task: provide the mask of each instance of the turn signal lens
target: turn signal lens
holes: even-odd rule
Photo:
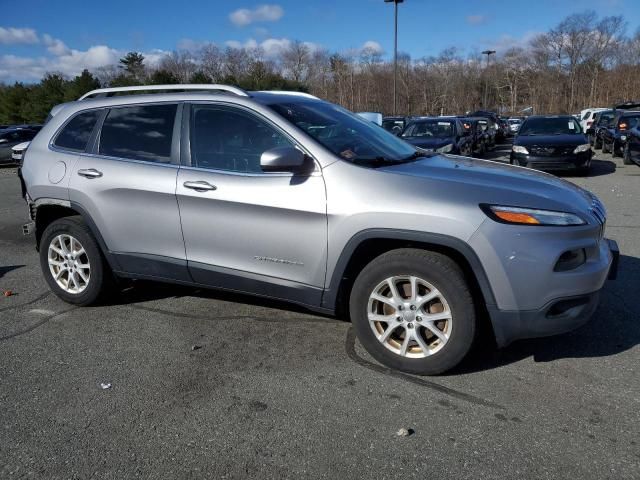
[[[525,213],[518,213],[499,211],[494,211],[495,215],[499,218],[505,221],[510,223],[533,224],[541,224],[535,217]]]

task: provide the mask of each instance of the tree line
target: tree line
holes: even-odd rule
[[[398,115],[454,114],[479,109],[489,109],[514,114],[526,109],[535,113],[573,113],[587,106],[608,106],[619,101],[634,99],[640,90],[640,30],[631,36],[626,35],[627,26],[622,16],[598,16],[593,10],[568,16],[547,32],[537,35],[524,45],[512,47],[487,58],[477,52],[464,56],[454,48],[445,49],[438,55],[414,59],[401,52],[398,57]],[[385,61],[381,52],[372,47],[341,53],[314,48],[300,41],[293,41],[273,56],[259,48],[221,48],[213,44],[206,44],[195,50],[173,52],[164,56],[156,66],[148,66],[142,53],[131,52],[122,58],[119,65],[106,66],[69,79],[58,73],[49,73],[37,84],[0,85],[0,123],[42,122],[54,104],[76,99],[87,91],[104,86],[120,86],[145,84],[220,83],[236,85],[249,90],[289,89],[308,92],[355,111],[376,111],[393,114],[393,61]]]

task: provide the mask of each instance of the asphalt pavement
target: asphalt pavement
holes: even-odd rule
[[[12,295],[0,299],[0,478],[258,478],[289,478],[624,479],[640,479],[640,308],[636,297],[640,278],[640,167],[623,165],[620,159],[598,156],[590,177],[565,177],[597,194],[609,209],[607,235],[619,242],[622,254],[618,279],[607,283],[594,319],[577,331],[552,338],[520,341],[502,350],[482,348],[453,373],[437,377],[419,377],[391,371],[372,360],[358,343],[348,322],[314,315],[292,306],[243,296],[137,281],[106,306],[87,308],[69,306],[50,293],[42,277],[32,237],[23,237],[20,228],[27,216],[14,168],[0,168],[0,291],[11,290]],[[503,161],[509,147],[500,146],[491,158]],[[400,428],[410,435],[397,436]]]

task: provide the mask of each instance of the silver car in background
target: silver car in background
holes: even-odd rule
[[[35,234],[43,273],[51,289],[66,302],[85,306],[100,301],[119,278],[150,279],[229,290],[289,301],[318,312],[350,318],[361,344],[382,364],[416,374],[437,374],[455,367],[468,353],[484,320],[489,321],[499,347],[521,338],[550,335],[573,329],[586,322],[597,307],[599,294],[608,276],[615,277],[617,245],[605,238],[606,209],[593,194],[554,176],[523,168],[468,158],[420,151],[381,128],[340,107],[306,94],[291,92],[249,92],[223,85],[178,85],[97,90],[59,108],[27,149],[21,172],[32,221],[23,228]]]

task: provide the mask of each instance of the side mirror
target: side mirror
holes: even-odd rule
[[[262,170],[266,172],[299,172],[305,169],[306,157],[304,153],[293,147],[276,147],[263,152],[260,158],[260,165]]]
[[[397,125],[393,127],[391,131],[394,135],[399,136],[401,136],[403,129],[399,126]]]

